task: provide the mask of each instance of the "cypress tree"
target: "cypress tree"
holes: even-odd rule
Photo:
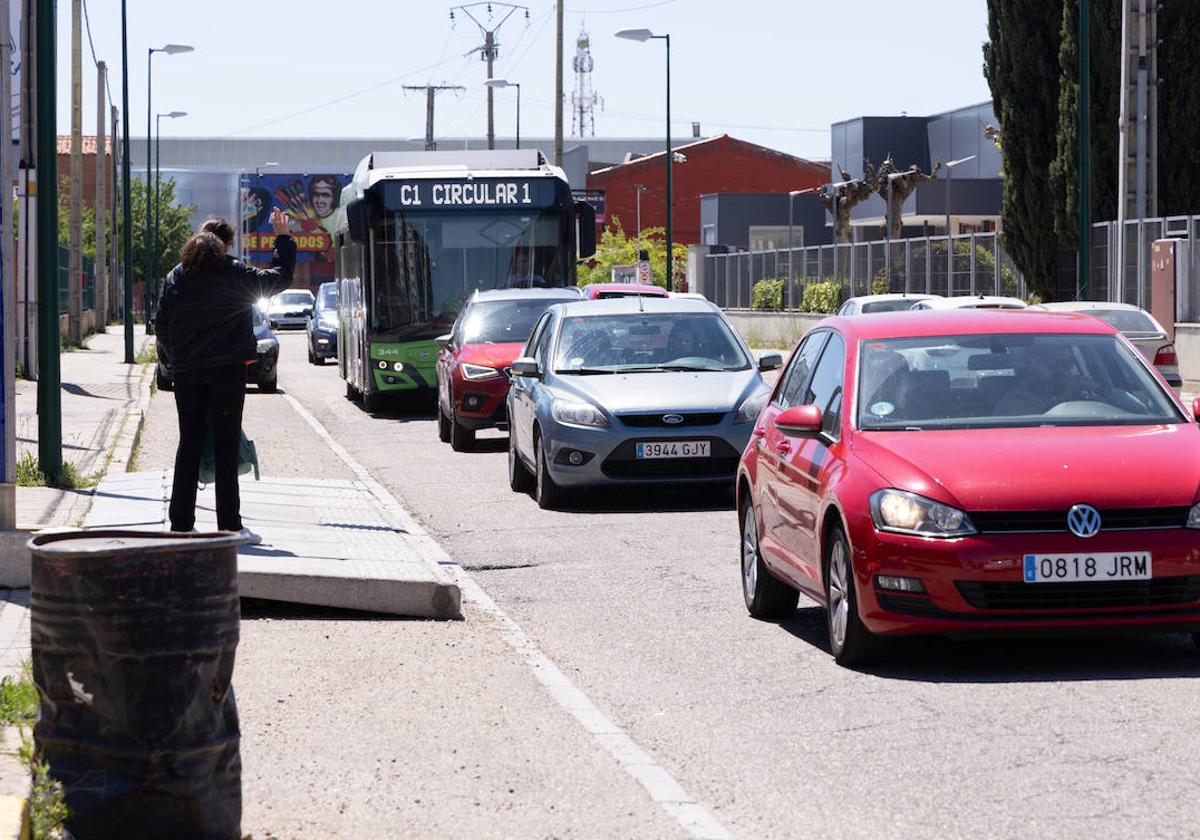
[[[1178,215],[1200,213],[1200,178],[1195,178],[1194,169],[1200,147],[1200,64],[1196,57],[1197,46],[1200,42],[1200,4],[1194,0],[1177,0],[1165,4],[1158,14],[1158,35],[1162,42],[1158,55],[1158,74],[1162,81],[1158,90],[1159,215]]]
[[[1061,29],[1063,18],[1063,0],[987,0],[989,40],[984,46],[984,73],[992,92],[994,109],[1000,125],[1004,156],[1003,221],[1005,246],[1034,292],[1050,298],[1055,287],[1055,261],[1057,250],[1054,203],[1049,186],[1049,168],[1057,153]]]

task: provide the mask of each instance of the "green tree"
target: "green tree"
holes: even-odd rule
[[[1195,177],[1196,151],[1200,146],[1200,61],[1196,60],[1196,47],[1200,42],[1200,3],[1193,2],[1167,2],[1158,13],[1158,35],[1162,41],[1158,55],[1158,75],[1161,80],[1158,90],[1159,215],[1200,213],[1200,178]]]
[[[615,265],[629,265],[637,262],[639,244],[637,238],[630,238],[625,232],[619,218],[614,216],[611,225],[603,230],[595,255],[586,265],[580,265],[577,271],[577,283],[581,286],[591,283],[608,282],[611,278],[611,268]],[[642,228],[641,247],[649,252],[652,280],[656,286],[666,287],[665,259],[666,249],[664,227]],[[687,250],[685,245],[674,243],[673,249],[676,265],[681,267],[686,262]]]
[[[175,179],[164,179],[160,182],[158,208],[158,272],[160,281],[179,261],[182,248],[192,233],[190,218],[197,208],[192,205],[175,205]],[[145,236],[148,205],[145,182],[134,178],[131,185],[131,213],[133,258],[132,267],[133,281],[137,283],[145,280]]]
[[[989,85],[1003,140],[1005,180],[1003,190],[1003,222],[1006,247],[1034,290],[1048,298],[1054,287],[1055,261],[1058,245],[1054,230],[1055,211],[1046,176],[1057,151],[1060,64],[1059,57],[1063,12],[1061,0],[987,0],[989,42],[984,45],[984,73]]]
[[[58,238],[61,245],[68,248],[70,244],[70,182],[68,177],[62,176],[59,180],[58,199],[59,203],[58,224]],[[83,250],[84,255],[91,259],[95,259],[95,236],[96,232],[94,214],[90,207],[85,206],[82,216]]]

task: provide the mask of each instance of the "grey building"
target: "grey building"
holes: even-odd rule
[[[700,196],[701,232],[702,245],[721,244],[737,250],[771,250],[788,247],[789,233],[788,194],[715,193]],[[827,214],[820,199],[814,195],[793,196],[790,232],[791,243],[795,246],[826,244],[831,241],[831,229],[826,225]]]

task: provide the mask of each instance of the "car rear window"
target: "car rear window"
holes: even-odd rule
[[[489,301],[477,301],[471,305],[463,320],[462,331],[462,340],[467,343],[523,343],[527,341],[536,323],[542,314],[552,304],[575,301],[578,297],[564,297],[559,299],[547,298]]]
[[[1087,313],[1110,324],[1122,332],[1144,332],[1159,333],[1160,329],[1146,313],[1134,310],[1113,310],[1096,309],[1087,311]]]
[[[894,300],[870,302],[863,305],[862,310],[863,314],[903,311],[911,309],[914,302],[912,299],[903,298]]]

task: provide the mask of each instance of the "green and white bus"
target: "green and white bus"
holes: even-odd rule
[[[383,395],[436,389],[435,366],[439,348],[434,338],[449,333],[460,309],[475,290],[517,287],[560,287],[576,285],[576,262],[595,253],[595,213],[588,204],[574,201],[566,175],[535,150],[376,152],[362,160],[341,198],[334,237],[339,311],[338,358],[348,397],[360,400],[371,411]]]

